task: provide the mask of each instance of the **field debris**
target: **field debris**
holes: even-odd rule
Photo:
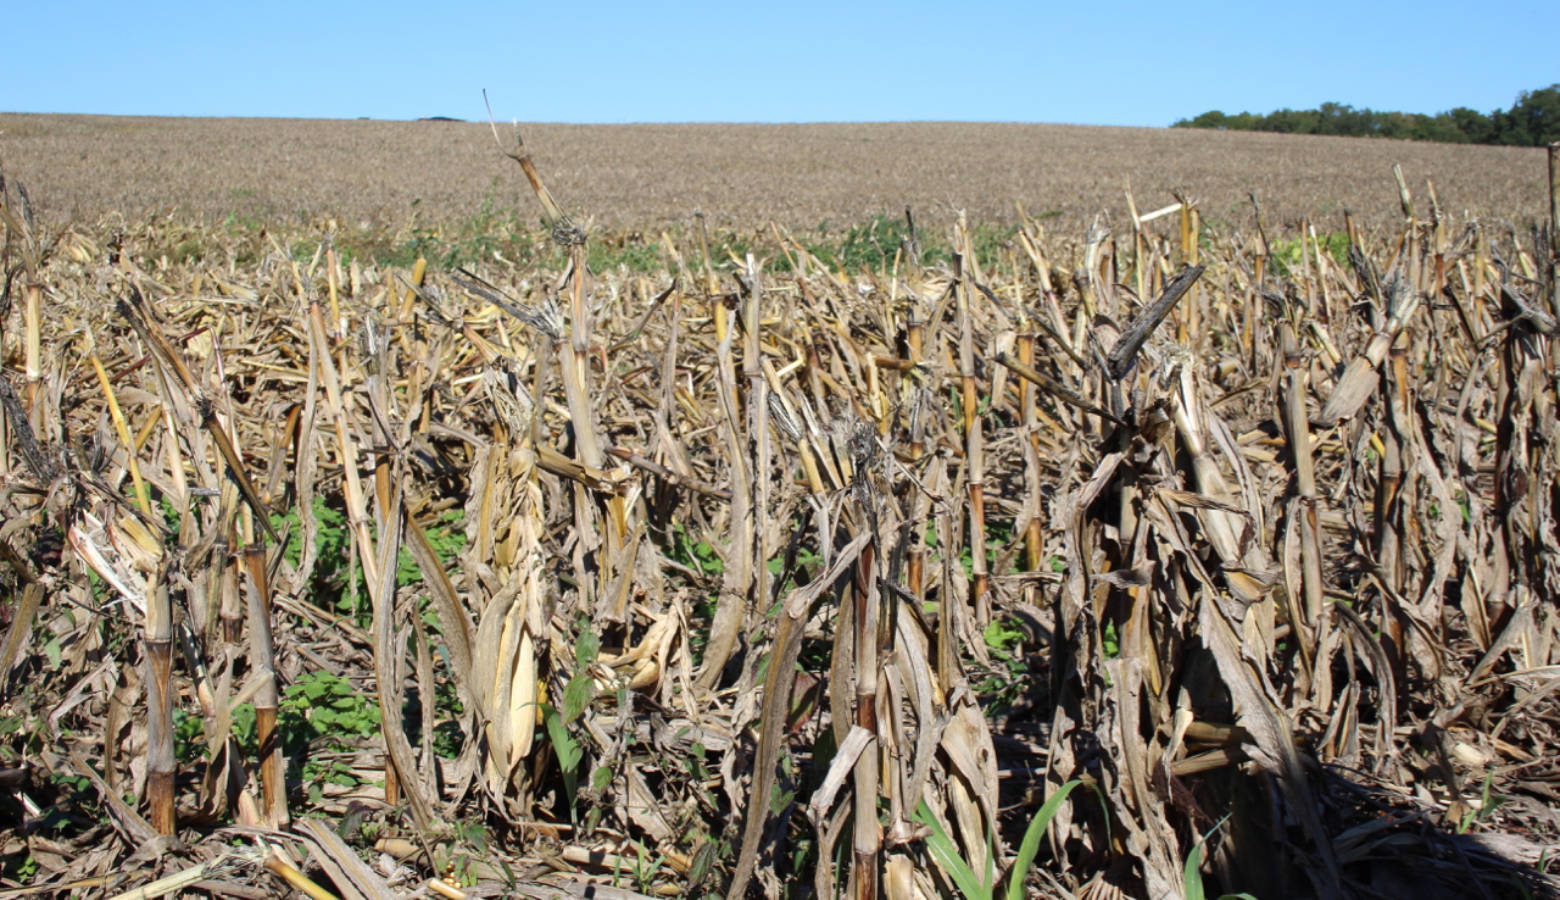
[[[851,259],[775,224],[738,246],[698,225],[645,237],[565,216],[523,144],[515,150],[549,218],[524,265],[489,250],[455,265],[346,253],[330,220],[203,234],[168,217],[64,223],[37,216],[11,170],[1,185],[0,425],[0,895],[334,897],[1004,896],[1557,896],[1560,490],[1554,222],[1529,229],[1413,208],[1404,181],[1401,222],[1368,228],[1350,218],[1208,227],[1190,195],[1117,231],[1102,220],[1075,237],[1026,214],[996,242],[962,216],[871,231],[875,255]]]

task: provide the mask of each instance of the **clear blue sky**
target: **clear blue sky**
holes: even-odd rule
[[[840,8],[813,2],[582,3],[322,2],[187,3],[75,2],[60,4],[16,1],[5,12],[6,49],[0,53],[0,111],[407,119],[435,115],[482,119],[481,89],[488,88],[499,120],[586,122],[986,120],[1158,126],[1214,108],[1230,112],[1314,107],[1329,100],[1372,109],[1429,112],[1465,105],[1483,112],[1511,106],[1518,92],[1560,82],[1560,0],[1505,2],[1253,2],[977,3],[960,13],[952,3],[878,2]]]

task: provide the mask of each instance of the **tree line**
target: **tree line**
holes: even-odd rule
[[[1282,133],[1380,137],[1443,142],[1525,146],[1542,146],[1560,140],[1560,82],[1545,88],[1522,92],[1510,109],[1483,113],[1463,106],[1432,115],[1353,108],[1346,104],[1325,102],[1317,109],[1301,110],[1281,109],[1265,115],[1247,112],[1231,115],[1216,110],[1175,122],[1172,127],[1187,127],[1278,132]]]

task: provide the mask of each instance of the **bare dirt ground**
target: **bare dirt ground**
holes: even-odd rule
[[[1142,212],[1172,202],[1174,191],[1191,197],[1209,222],[1251,222],[1250,192],[1257,194],[1269,223],[1281,227],[1308,217],[1320,227],[1339,228],[1346,208],[1364,225],[1396,223],[1401,215],[1390,167],[1397,162],[1422,205],[1431,180],[1444,211],[1523,227],[1543,211],[1545,156],[1541,149],[1441,145],[1379,140],[1183,130],[990,123],[889,123],[881,124],[772,124],[522,125],[522,134],[562,203],[595,225],[618,228],[685,222],[702,210],[716,226],[758,227],[771,220],[794,228],[849,224],[912,207],[924,222],[943,222],[965,208],[973,221],[1012,222],[1019,203],[1031,214],[1059,213],[1057,227],[1075,231],[1101,212],[1119,222],[1127,216],[1124,187],[1129,181]],[[517,170],[499,155],[487,123],[247,119],[198,119],[0,114],[0,155],[8,173],[24,179],[38,208],[60,219],[91,220],[115,212],[134,220],[169,207],[219,222],[230,215],[258,221],[295,220],[328,214],[380,226],[469,219],[487,203],[531,215],[534,205]]]

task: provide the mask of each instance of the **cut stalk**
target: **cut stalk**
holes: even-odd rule
[[[1400,164],[1394,163],[1392,167],[1392,172],[1398,188],[1399,194],[1400,206],[1405,220],[1411,222],[1414,217],[1412,198],[1401,168]]]
[[[954,259],[954,274],[957,293],[960,329],[959,348],[959,363],[969,502],[969,543],[972,566],[970,601],[977,624],[983,628],[990,620],[989,598],[987,594],[989,573],[985,556],[985,510],[984,483],[985,469],[981,423],[978,413],[978,398],[975,373],[973,327],[966,266],[971,248],[968,233],[961,219],[957,232],[959,252]]]
[[[770,575],[767,563],[770,557],[769,530],[762,521],[771,509],[770,474],[772,459],[770,432],[767,423],[769,412],[768,392],[769,385],[763,373],[764,358],[762,353],[760,336],[762,324],[760,305],[763,294],[758,263],[751,253],[746,258],[749,288],[743,311],[743,363],[746,392],[748,449],[753,462],[751,479],[755,510],[760,514],[754,517],[752,534],[743,538],[753,541],[755,562],[750,595],[760,604],[767,603],[770,596]]]
[[[752,536],[756,527],[752,490],[752,475],[746,447],[747,437],[741,421],[731,348],[734,333],[727,327],[717,346],[717,392],[720,405],[721,432],[731,473],[731,537],[729,557],[726,561],[720,596],[710,628],[710,636],[698,682],[700,689],[711,689],[719,683],[723,671],[734,650],[748,609],[753,581]],[[721,309],[724,303],[716,298],[714,305]]]
[[[1560,140],[1549,145],[1547,149],[1548,173],[1549,219],[1549,228],[1551,263],[1550,289],[1551,293],[1551,312],[1560,316]]]
[[[329,351],[322,307],[317,300],[309,305],[310,364],[326,395],[326,410],[334,425],[338,456],[341,462],[348,528],[370,595],[374,619],[374,656],[376,691],[381,713],[381,731],[385,738],[389,759],[399,778],[417,827],[427,831],[436,825],[434,809],[415,778],[415,766],[408,741],[398,725],[401,710],[394,681],[396,646],[393,636],[395,561],[403,525],[399,486],[393,488],[388,507],[376,503],[380,539],[377,548],[370,530],[370,513],[359,470],[359,454],[346,411],[339,373]]]
[[[1177,199],[1180,203],[1180,222],[1181,254],[1184,267],[1200,267],[1198,234],[1200,227],[1200,219],[1194,203],[1185,197],[1177,195]],[[1188,301],[1183,307],[1184,314],[1181,319],[1178,340],[1183,346],[1194,347],[1201,333],[1200,318],[1201,311],[1197,299],[1196,283],[1188,287]]]
[[[1134,254],[1133,259],[1134,283],[1137,296],[1141,298],[1147,295],[1147,259],[1148,255],[1147,244],[1143,234],[1142,222],[1138,213],[1131,187],[1130,177],[1127,177],[1124,185],[1127,208],[1132,225]]]
[[[1203,273],[1204,267],[1198,265],[1183,270],[1170,284],[1166,285],[1160,297],[1140,312],[1120,335],[1108,354],[1107,367],[1112,378],[1118,380],[1124,377],[1130,369],[1139,350],[1158,326]]]
[[[918,495],[915,502],[910,545],[907,556],[906,585],[918,602],[924,601],[927,585],[926,568],[927,546],[925,537],[931,505],[930,499],[922,495]],[[917,465],[926,457],[926,437],[929,401],[927,390],[919,385],[913,388],[909,414],[910,458],[912,465]]]
[[[30,283],[25,287],[23,312],[24,328],[24,394],[34,430],[40,430],[38,402],[38,393],[43,377],[41,353],[41,321],[42,289],[40,284]]]
[[[246,582],[251,668],[261,679],[253,701],[256,717],[256,734],[260,757],[259,764],[264,804],[266,827],[285,830],[289,822],[286,797],[285,770],[286,760],[282,750],[283,736],[278,729],[279,692],[277,688],[274,643],[271,625],[270,588],[263,545],[249,544],[242,552],[247,578]]]
[[[1280,347],[1286,372],[1283,415],[1285,434],[1296,479],[1296,517],[1289,527],[1299,527],[1303,604],[1289,597],[1290,609],[1302,638],[1299,643],[1303,660],[1309,670],[1317,642],[1313,632],[1326,624],[1323,615],[1324,586],[1322,581],[1320,532],[1318,526],[1315,470],[1305,398],[1308,390],[1309,370],[1301,354],[1293,326],[1287,320],[1280,325]]]
[[[591,317],[586,288],[586,235],[561,208],[546,187],[516,127],[514,131],[515,151],[504,151],[490,113],[490,123],[501,151],[519,165],[543,209],[555,242],[569,249],[570,341],[558,345],[563,382],[579,462],[595,470],[604,466],[602,443],[598,435],[587,360],[590,352]],[[576,577],[588,608],[609,593],[609,587],[629,577],[628,571],[617,572],[616,566],[632,566],[632,555],[624,550],[629,542],[627,501],[617,494],[606,498],[605,522],[591,489],[577,483],[573,487],[576,527],[588,553],[576,555]],[[626,612],[627,591],[619,591],[615,604],[604,612],[614,621],[623,622]],[[595,579],[586,569],[587,555],[594,555]]]
[[[1320,535],[1316,512],[1316,478],[1305,399],[1308,391],[1309,370],[1300,354],[1297,338],[1291,325],[1286,322],[1280,326],[1280,340],[1287,376],[1284,413],[1287,439],[1296,475],[1297,491],[1302,505],[1301,536],[1305,601],[1304,608],[1307,619],[1314,624],[1321,617],[1324,591],[1321,576],[1321,558]]]
[[[927,549],[924,537],[927,525],[926,511],[929,507],[929,503],[918,500],[910,547],[907,558],[906,584],[918,602],[924,599],[926,586],[925,568]],[[905,379],[910,391],[909,410],[909,457],[912,465],[918,465],[927,453],[926,435],[928,414],[927,389],[912,376]],[[912,307],[911,318],[906,325],[906,342],[912,367],[919,365],[922,359],[925,327],[918,303]]]
[[[176,766],[172,717],[171,677],[173,624],[172,608],[166,583],[160,571],[148,577],[146,615],[143,634],[146,654],[147,751],[146,799],[152,826],[159,834],[172,835],[176,830],[174,778]]]
[[[1019,418],[1026,436],[1024,454],[1026,475],[1025,482],[1030,491],[1028,506],[1029,518],[1024,531],[1026,570],[1040,571],[1043,554],[1043,535],[1040,513],[1043,508],[1043,478],[1040,469],[1040,449],[1034,388],[1027,380],[1019,378]],[[1019,361],[1027,367],[1032,367],[1035,336],[1032,332],[1018,335],[1016,347]]]
[[[114,428],[126,452],[127,468],[131,476],[138,508],[149,517],[153,511],[147,486],[143,480],[138,462],[135,445],[132,441],[129,430],[107,374],[98,357],[94,353],[89,360],[99,381]]]
[[[854,817],[853,832],[853,880],[856,900],[877,900],[882,839],[877,809],[881,788],[877,699],[882,656],[879,601],[876,572],[877,519],[872,481],[875,438],[869,426],[859,424],[851,442],[855,482],[853,489],[860,513],[858,527],[871,535],[858,552],[853,588],[854,614],[853,618],[854,638],[855,724],[871,736],[871,743],[858,757],[853,772]]]

